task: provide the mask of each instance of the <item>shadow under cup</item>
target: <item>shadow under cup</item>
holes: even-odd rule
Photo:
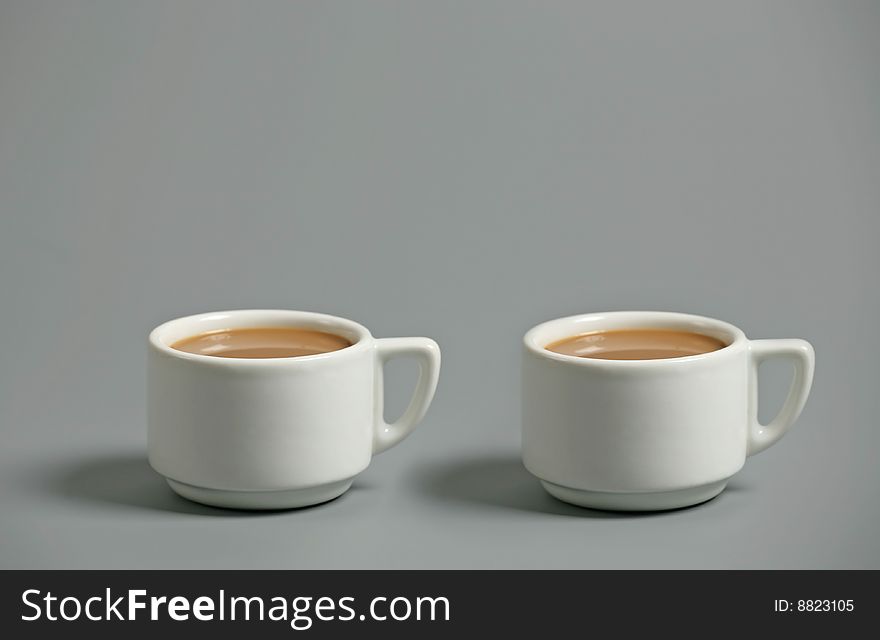
[[[549,493],[564,501],[593,508],[620,510],[664,510],[697,504],[718,495],[749,456],[775,442],[799,414],[809,390],[813,367],[812,347],[802,340],[748,340],[741,330],[720,320],[671,312],[614,312],[580,315],[546,322],[531,329],[524,337],[522,389],[522,431],[524,464]],[[579,357],[547,351],[546,345],[580,333],[624,329],[667,329],[702,334],[721,340],[726,346],[717,350],[681,357],[645,360],[611,360]],[[790,396],[779,416],[767,426],[757,421],[757,366],[763,358],[773,356],[790,357],[797,369]]]

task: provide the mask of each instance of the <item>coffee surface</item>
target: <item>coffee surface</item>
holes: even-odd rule
[[[334,334],[308,329],[281,327],[241,328],[211,331],[185,338],[172,344],[171,348],[190,353],[231,358],[283,358],[312,355],[335,351],[350,346],[351,342],[345,338]]]
[[[716,338],[697,333],[683,331],[662,329],[621,329],[588,333],[571,336],[547,345],[546,349],[553,352],[580,357],[613,360],[641,360],[664,359],[696,355],[717,350],[726,346],[725,342]]]

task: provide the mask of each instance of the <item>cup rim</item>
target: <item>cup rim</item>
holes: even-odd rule
[[[537,356],[582,367],[623,368],[642,367],[675,366],[722,357],[745,346],[748,341],[743,331],[730,323],[706,316],[676,312],[643,310],[582,313],[549,320],[530,328],[523,337],[523,343],[526,349]],[[549,344],[562,338],[590,332],[586,330],[579,331],[575,329],[579,324],[583,330],[592,325],[590,329],[596,331],[629,328],[657,328],[657,324],[671,328],[676,327],[724,339],[728,343],[723,347],[713,351],[693,355],[670,358],[619,360],[587,358],[554,352],[545,348]]]
[[[368,348],[368,343],[372,338],[370,331],[362,325],[346,318],[316,312],[282,309],[235,309],[229,310],[208,312],[174,318],[157,326],[149,333],[148,340],[150,346],[159,352],[175,358],[217,366],[268,367],[320,361],[344,356]],[[197,354],[174,349],[170,344],[186,337],[213,330],[250,327],[276,327],[280,326],[303,327],[335,333],[352,341],[351,345],[334,351],[302,356],[266,358],[227,358],[211,355]],[[217,323],[234,318],[231,326]]]

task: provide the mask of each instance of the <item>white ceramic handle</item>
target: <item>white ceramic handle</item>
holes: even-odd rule
[[[423,418],[433,398],[438,381],[440,365],[440,351],[436,342],[428,338],[398,338],[376,339],[378,357],[377,378],[377,415],[373,443],[373,453],[381,453],[399,442],[411,432]],[[394,357],[413,357],[419,365],[419,376],[411,401],[401,417],[391,424],[385,422],[383,415],[384,406],[383,365]]]
[[[778,339],[774,340],[758,340],[750,341],[750,418],[747,454],[752,455],[764,450],[780,439],[801,413],[810,391],[814,372],[814,351],[810,343],[799,339]],[[791,360],[794,366],[794,375],[786,401],[776,417],[767,425],[761,424],[757,416],[758,402],[757,379],[760,362],[773,357],[781,357]]]

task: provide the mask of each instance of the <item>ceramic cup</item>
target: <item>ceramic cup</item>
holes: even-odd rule
[[[669,312],[615,312],[578,315],[545,322],[525,334],[522,380],[522,443],[524,464],[550,494],[564,501],[586,507],[615,510],[661,510],[697,504],[719,494],[748,457],[774,444],[798,417],[808,396],[814,371],[814,350],[808,342],[799,339],[749,340],[738,327],[710,318]],[[728,345],[716,351],[679,358],[647,360],[607,360],[576,357],[548,351],[546,345],[569,336],[594,331],[628,328],[666,328],[700,333],[721,339]],[[794,376],[789,395],[778,415],[766,426],[757,420],[757,370],[763,360],[776,357],[787,359],[794,365]]]
[[[154,329],[149,336],[148,409],[149,460],[153,468],[166,478],[172,489],[185,498],[216,506],[247,509],[271,509],[301,507],[326,501],[345,493],[355,476],[369,465],[372,455],[390,448],[409,434],[424,416],[433,397],[439,376],[440,354],[437,344],[428,338],[375,339],[365,327],[350,320],[316,313],[284,310],[241,310],[209,313],[172,320]],[[338,351],[293,358],[240,359],[193,354],[174,350],[170,345],[183,338],[211,330],[262,326],[307,328],[338,334],[354,344]],[[383,418],[383,363],[394,357],[412,357],[418,362],[420,373],[412,400],[400,419],[388,425]]]

